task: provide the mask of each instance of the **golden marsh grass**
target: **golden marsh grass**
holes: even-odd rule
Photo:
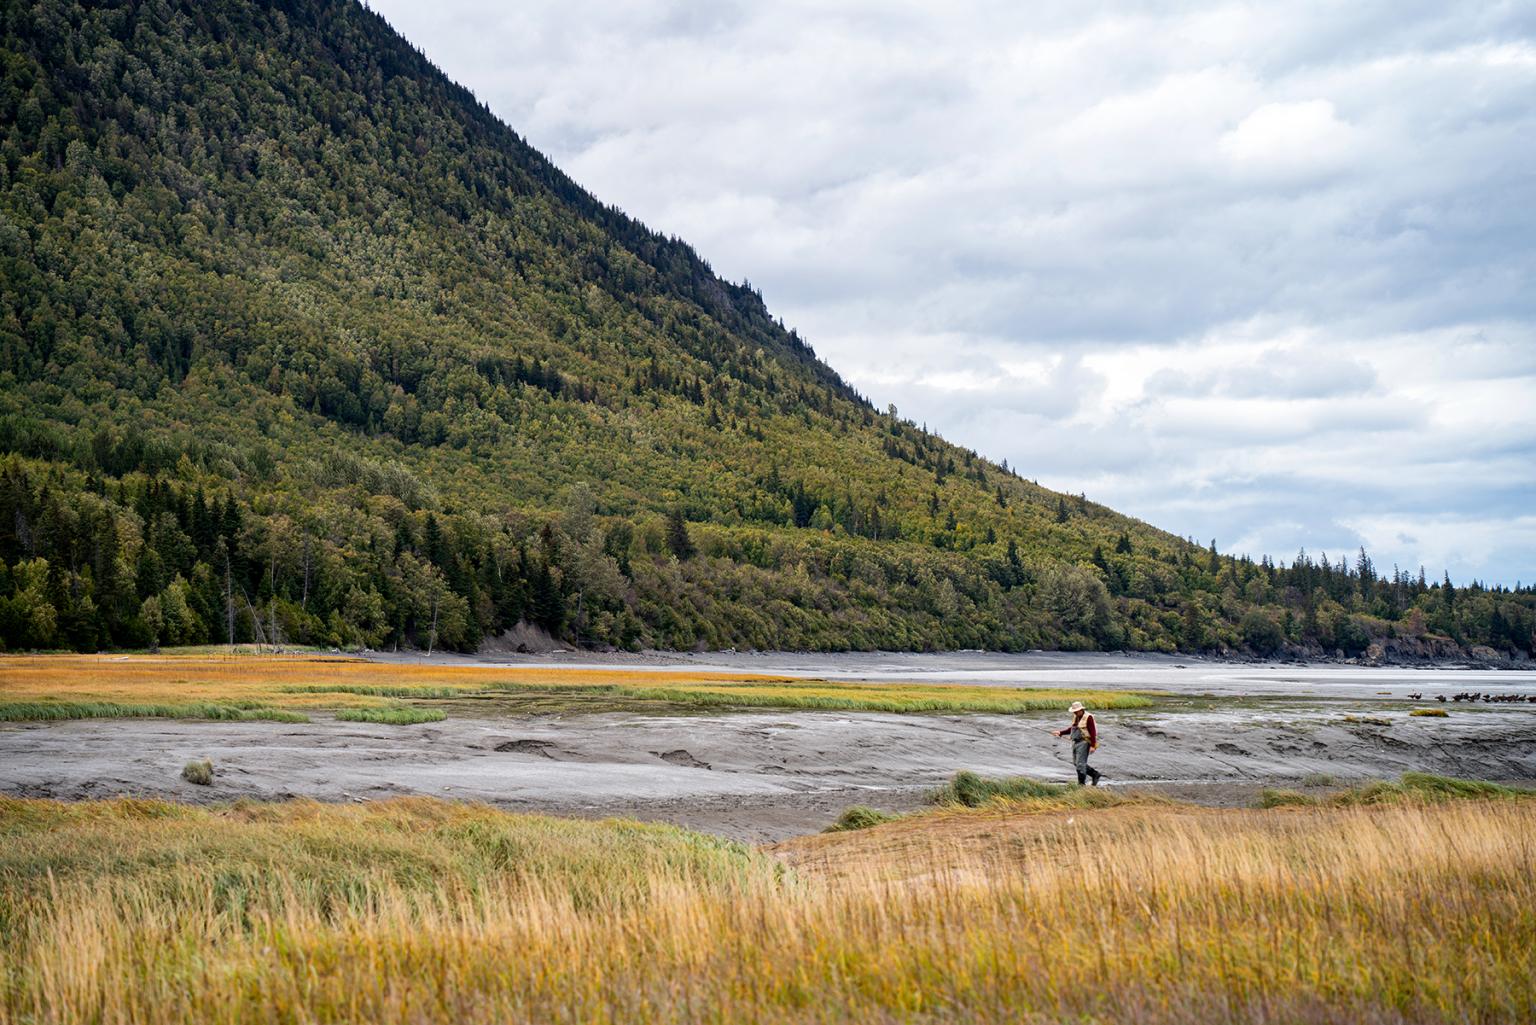
[[[346,808],[302,802],[205,810],[132,800],[74,805],[0,800],[0,956],[5,960],[0,1022],[715,1022],[968,1021],[991,1022],[1527,1022],[1536,1017],[1536,801],[1470,801],[1236,811],[1153,805],[1041,810],[1000,802],[754,850],[665,827],[554,820],[414,798]]]
[[[531,666],[513,668],[476,665],[391,664],[320,655],[197,654],[0,656],[0,719],[8,705],[19,719],[36,703],[185,707],[200,705],[271,706],[297,711],[319,708],[378,708],[401,700],[482,699],[494,697],[500,710],[516,712],[519,702],[583,698],[588,707],[603,700],[692,708],[763,707],[911,712],[1012,712],[1060,708],[1075,698],[1098,708],[1140,708],[1153,703],[1147,694],[1119,691],[1076,691],[945,684],[878,684],[792,679],[762,675]]]

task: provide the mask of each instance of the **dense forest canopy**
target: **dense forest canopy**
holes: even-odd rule
[[[658,235],[585,193],[371,13],[351,0],[49,1],[4,5],[0,139],[0,644],[9,649],[94,648],[254,640],[376,647],[401,644],[469,649],[523,622],[572,643],[614,647],[843,649],[1028,648],[1365,652],[1373,645],[1442,656],[1479,644],[1510,655],[1532,651],[1536,588],[1486,588],[1373,567],[1366,553],[1279,563],[1232,558],[1082,499],[1052,492],[865,401],[768,312],[752,287],[724,282],[683,242]]]

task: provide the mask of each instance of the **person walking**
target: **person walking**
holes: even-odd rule
[[[1098,786],[1102,774],[1088,764],[1088,756],[1098,747],[1095,717],[1089,713],[1081,702],[1074,701],[1068,710],[1073,714],[1073,721],[1070,726],[1054,732],[1055,737],[1071,736],[1073,759],[1079,785],[1085,784],[1091,776],[1093,786]]]

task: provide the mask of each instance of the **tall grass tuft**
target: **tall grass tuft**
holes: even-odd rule
[[[1329,799],[1340,804],[1371,804],[1403,801],[1490,800],[1506,800],[1536,797],[1536,790],[1514,787],[1487,781],[1467,780],[1420,772],[1404,772],[1397,782],[1384,781],[1373,783],[1334,795]]]
[[[932,795],[931,804],[956,804],[974,808],[982,806],[996,799],[1056,798],[1065,793],[1069,788],[1062,784],[1055,784],[1026,777],[1017,777],[1002,779],[986,779],[967,769],[955,774],[947,784]]]
[[[900,815],[871,808],[866,806],[858,805],[844,810],[836,821],[826,828],[825,832],[849,831],[866,829],[902,818]]]
[[[1261,808],[1269,808],[1303,806],[1312,806],[1318,804],[1318,798],[1290,789],[1265,787],[1261,790],[1256,805]]]
[[[1536,799],[1536,791],[1485,781],[1467,780],[1420,772],[1406,772],[1396,781],[1375,781],[1323,796],[1314,796],[1287,789],[1266,788],[1261,791],[1257,804],[1261,808],[1296,806],[1354,806],[1411,802],[1474,801]]]
[[[1029,804],[1038,808],[1056,807],[1067,808],[1107,807],[1127,803],[1165,803],[1164,799],[1154,795],[1135,793],[1124,793],[1103,788],[1078,786],[1044,781],[1028,777],[986,778],[967,770],[956,773],[947,784],[929,795],[930,804],[980,808],[999,801]]]
[[[187,782],[207,787],[213,783],[214,775],[214,768],[210,759],[187,761],[181,772],[181,777]]]
[[[446,717],[445,713],[439,710],[413,708],[409,707],[388,707],[382,708],[343,709],[335,712],[335,719],[342,721],[397,725],[412,725],[443,721]]]

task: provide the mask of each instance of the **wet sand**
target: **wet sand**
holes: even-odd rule
[[[746,840],[769,841],[820,829],[853,803],[908,811],[958,769],[1068,781],[1072,777],[1068,746],[1047,731],[1064,723],[1062,715],[905,715],[774,710],[702,715],[581,714],[464,718],[408,727],[347,723],[320,716],[308,724],[155,720],[97,720],[0,726],[0,794],[70,799],[131,795],[200,802],[303,797],[340,802],[409,794],[491,802],[504,808],[584,816],[620,816],[666,821]],[[1536,706],[1451,706],[1451,718],[1411,718],[1405,702],[1380,696],[1346,701],[1249,700],[1201,702],[1187,711],[1098,712],[1103,742],[1094,760],[1112,786],[1149,787],[1208,803],[1246,803],[1264,785],[1296,785],[1311,774],[1328,774],[1343,783],[1394,776],[1408,769],[1514,782],[1536,779]],[[208,756],[219,770],[214,786],[199,787],[179,779],[184,762]]]

